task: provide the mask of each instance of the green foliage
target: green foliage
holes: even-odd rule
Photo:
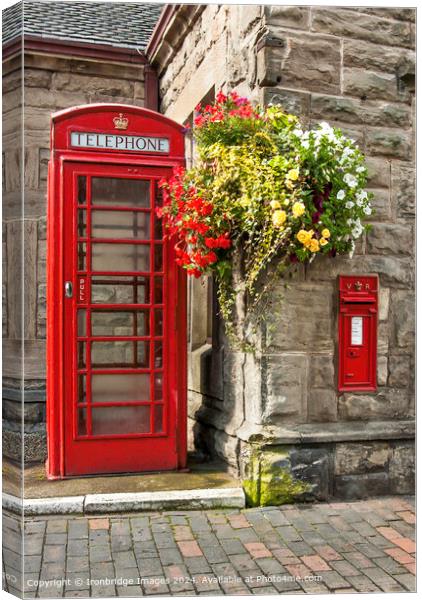
[[[220,92],[215,103],[203,108],[198,106],[193,133],[198,147],[198,161],[190,171],[178,171],[171,180],[163,183],[164,206],[161,211],[170,234],[175,235],[179,264],[195,277],[213,272],[217,282],[219,302],[229,335],[239,348],[245,349],[245,332],[252,322],[256,325],[260,317],[265,318],[263,307],[270,283],[293,262],[311,262],[317,254],[353,253],[356,241],[368,227],[362,223],[371,212],[370,198],[365,189],[367,174],[363,155],[353,141],[323,122],[311,131],[303,131],[296,116],[285,113],[280,106],[253,107],[246,98],[240,98],[234,92],[226,96]],[[244,296],[244,315],[240,309],[239,294]]]

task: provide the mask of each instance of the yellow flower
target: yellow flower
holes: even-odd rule
[[[295,202],[292,207],[292,210],[294,217],[300,217],[305,211],[305,207],[303,203],[299,202]]]
[[[276,200],[272,200],[270,203],[270,205],[273,210],[277,209],[281,207],[280,202]]]
[[[287,206],[289,205],[290,201],[290,200],[286,198],[283,202],[284,205]]]
[[[321,238],[319,241],[320,246],[324,246],[328,244],[328,240],[324,238]]]
[[[323,229],[321,233],[324,238],[330,238],[331,233],[330,233],[329,229],[325,228],[326,229]]]
[[[286,178],[292,180],[292,181],[296,181],[298,179],[299,175],[299,169],[297,168],[289,170],[289,171],[286,176]]]
[[[310,239],[311,239],[312,235],[309,235],[309,232],[303,229],[299,231],[296,236],[299,242],[305,245],[305,244],[309,243]]]
[[[314,239],[313,238],[310,242],[309,247],[310,251],[314,253],[318,251],[320,249],[318,240]]]
[[[273,224],[277,227],[281,227],[284,223],[286,220],[287,216],[285,211],[281,210],[277,210],[273,213],[272,220]]]

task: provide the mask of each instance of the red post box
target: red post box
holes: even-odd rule
[[[339,359],[338,378],[338,388],[339,392],[348,391],[376,391],[377,359],[377,330],[378,308],[378,276],[340,276],[339,283],[338,355]]]

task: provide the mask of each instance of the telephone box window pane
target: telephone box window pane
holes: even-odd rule
[[[159,217],[155,216],[154,221],[154,238],[157,240],[162,240],[163,234],[162,219],[158,218]]]
[[[131,271],[141,271],[148,272],[150,269],[150,249],[148,245],[116,244],[96,243],[92,245],[92,271],[114,271],[118,272]]]
[[[84,375],[79,375],[78,378],[78,403],[85,403],[86,401],[86,376]]]
[[[131,179],[117,178],[93,177],[91,187],[92,185],[91,194],[92,204],[101,205],[128,206],[132,206],[138,208],[150,208],[150,187],[148,181]]]
[[[161,341],[159,342],[155,342],[154,366],[157,369],[162,367],[163,365],[162,347],[162,343]]]
[[[86,317],[86,309],[83,309],[78,311],[78,335],[79,337],[83,337],[87,336]]]
[[[78,412],[78,435],[87,435],[87,424],[86,413],[86,409],[79,409]]]
[[[150,374],[92,374],[91,387],[92,402],[138,402],[150,400]]]
[[[91,314],[91,326],[92,336],[145,336],[149,335],[149,310],[125,311],[109,311],[93,310]]]
[[[150,235],[150,213],[143,212],[115,211],[105,211],[93,210],[91,214],[92,226],[92,238],[134,239],[143,240],[149,239]]]
[[[154,281],[154,303],[157,304],[162,304],[163,302],[163,278],[161,277],[156,277]]]
[[[78,176],[78,203],[81,204],[86,204],[86,176]]]
[[[154,378],[154,397],[156,401],[159,401],[163,399],[163,373],[159,372],[160,373],[155,373]]]
[[[150,433],[150,406],[114,407],[100,407],[92,410],[92,431],[93,435],[101,435]]]
[[[162,336],[163,334],[163,310],[161,309],[156,309],[155,312],[155,336]]]
[[[162,405],[158,405],[154,407],[155,414],[154,415],[154,429],[156,433],[160,433],[163,432],[163,407]]]
[[[78,212],[78,237],[85,238],[87,237],[87,223],[86,210],[84,209],[79,209]]]
[[[78,368],[81,369],[86,367],[86,343],[84,342],[78,342]]]
[[[81,271],[86,271],[86,243],[78,243],[78,270]]]
[[[149,368],[149,342],[117,341],[115,342],[92,342],[91,349],[91,359],[92,367],[127,368]]]
[[[159,272],[163,271],[163,254],[162,245],[158,244],[155,245],[154,254],[154,271]]]
[[[93,276],[91,282],[91,289],[92,303],[115,304],[149,304],[149,278],[141,276]]]

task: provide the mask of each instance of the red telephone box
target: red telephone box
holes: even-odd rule
[[[160,114],[133,106],[92,104],[58,112],[52,118],[48,205],[47,412],[48,448],[48,476],[53,477],[102,473],[135,472],[184,468],[186,459],[186,281],[184,272],[176,266],[173,245],[164,236],[154,209],[162,202],[158,181],[184,162],[184,137],[182,127]]]
[[[339,363],[338,386],[339,391],[376,391],[377,359],[377,330],[378,308],[378,276],[340,276],[339,283],[340,306],[339,313],[339,341],[338,346]]]

